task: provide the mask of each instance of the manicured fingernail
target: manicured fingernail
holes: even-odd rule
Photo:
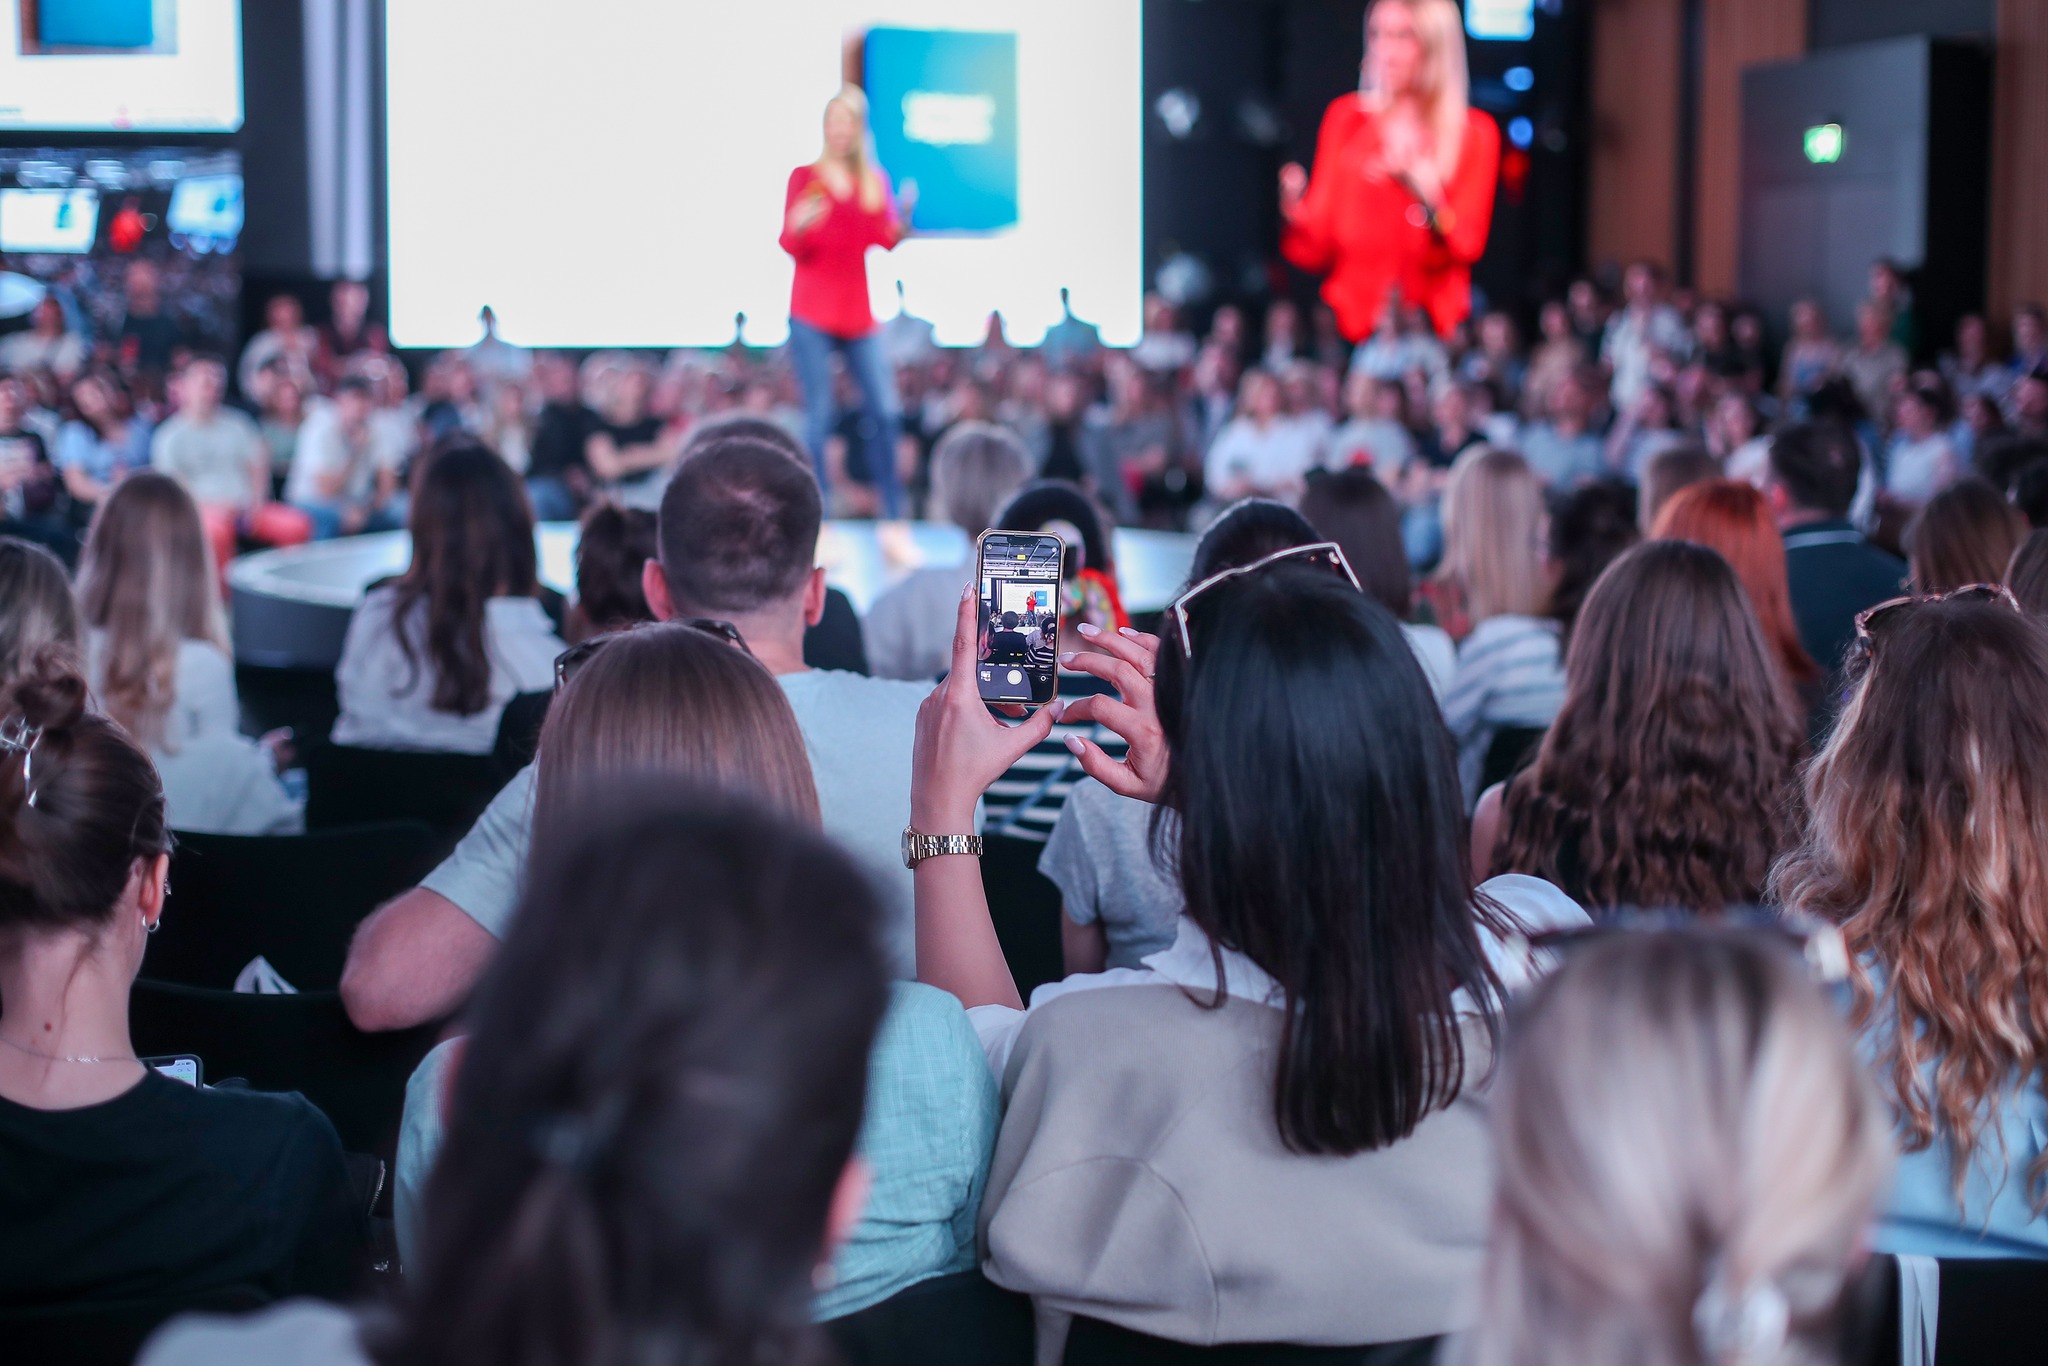
[[[1076,652],[1062,652],[1058,657],[1061,664],[1066,665],[1071,665],[1076,656]]]
[[[1064,715],[1068,705],[1068,699],[1055,699],[1051,704],[1051,712],[1055,720],[1061,719]]]
[[[1083,622],[1077,625],[1077,629],[1083,636],[1092,637],[1102,634],[1100,628],[1092,623]]]
[[[1080,736],[1070,735],[1064,741],[1067,748],[1074,754],[1078,756],[1084,753],[1084,743]]]
[[[1127,626],[1120,629],[1119,633],[1127,638],[1137,639],[1140,634],[1136,629]]]
[[[962,587],[961,601],[966,601],[974,597],[975,585],[970,582]]]

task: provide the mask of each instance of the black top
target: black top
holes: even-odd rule
[[[1811,658],[1831,673],[1839,669],[1854,637],[1854,619],[1859,612],[1905,592],[1906,564],[1869,544],[1847,520],[1825,520],[1787,529],[1784,536],[1791,606],[1801,641]]]
[[[654,443],[661,434],[664,424],[660,418],[649,416],[630,423],[618,424],[596,417],[590,429],[591,434],[602,432],[609,435],[615,446],[622,449]]]
[[[587,439],[597,428],[598,420],[594,412],[580,404],[547,403],[540,412],[530,452],[529,475],[533,477],[561,477],[567,470],[584,468],[586,464],[585,450]]]
[[[46,1111],[0,1101],[0,1307],[186,1298],[246,1285],[278,1299],[296,1294],[336,1299],[350,1293],[367,1241],[367,1225],[351,1191],[339,1139],[326,1117],[302,1096],[230,1089],[193,1088],[150,1071],[138,1085],[108,1102],[72,1110]]]

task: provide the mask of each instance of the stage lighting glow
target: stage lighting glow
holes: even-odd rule
[[[1504,83],[1509,89],[1519,92],[1527,92],[1533,88],[1534,80],[1533,70],[1526,66],[1516,66],[1508,69],[1503,76]]]
[[[1510,121],[1507,132],[1511,143],[1518,148],[1528,148],[1534,140],[1534,129],[1532,121],[1526,117],[1516,117]]]
[[[1825,123],[1805,129],[1803,140],[1804,154],[1809,161],[1816,164],[1832,163],[1839,160],[1845,145],[1844,131],[1840,125],[1835,123]]]
[[[1534,0],[1468,0],[1466,11],[1466,29],[1471,38],[1484,40],[1526,41],[1534,34]]]
[[[786,339],[792,261],[777,245],[789,172],[819,155],[823,106],[848,72],[866,75],[879,159],[894,181],[917,180],[916,236],[868,259],[870,297],[878,320],[896,315],[898,281],[909,312],[930,320],[942,345],[978,344],[994,311],[1013,342],[1032,345],[1061,317],[1060,288],[1109,344],[1134,344],[1141,330],[1143,108],[1140,0],[804,0],[716,5],[583,0],[567,12],[553,0],[438,0],[432,5],[390,5],[386,20],[389,253],[392,339],[403,346],[460,347],[480,338],[479,310],[489,304],[507,341],[530,346],[724,346],[743,312],[747,344],[772,347]],[[488,82],[450,79],[461,70],[490,72]]]

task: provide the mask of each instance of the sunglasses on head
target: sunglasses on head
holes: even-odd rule
[[[567,685],[604,645],[630,631],[614,631],[585,640],[558,655],[555,661],[555,685],[557,690]],[[751,652],[738,628],[732,622],[706,618],[675,619],[671,624],[690,629],[718,638],[752,656]]]
[[[1874,646],[1876,635],[1889,621],[1895,623],[1906,610],[1925,604],[1945,602],[1999,602],[2022,614],[2024,610],[2009,589],[2002,584],[1978,583],[1942,593],[1900,596],[1880,603],[1858,614],[1854,621],[1857,644],[1867,652]]]
[[[1293,547],[1267,555],[1246,565],[1221,571],[1191,586],[1172,602],[1169,609],[1177,626],[1184,657],[1193,658],[1188,610],[1202,595],[1227,582],[1281,563],[1295,563],[1327,569],[1343,578],[1355,590],[1360,589],[1360,584],[1341,548],[1335,542],[1320,542]]]

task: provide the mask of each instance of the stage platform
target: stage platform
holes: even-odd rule
[[[338,661],[349,618],[370,583],[404,571],[410,560],[409,535],[396,532],[351,537],[256,553],[235,559],[227,571],[233,606],[233,642],[237,663],[266,667],[331,670]],[[957,528],[945,524],[833,521],[822,527],[818,556],[830,584],[843,590],[862,613],[880,592],[917,567],[968,563],[971,544]],[[1163,610],[1186,577],[1196,538],[1183,534],[1120,528],[1115,534],[1119,587],[1127,611],[1141,613]],[[572,594],[577,527],[572,523],[544,523],[536,531],[542,582],[565,595]]]

